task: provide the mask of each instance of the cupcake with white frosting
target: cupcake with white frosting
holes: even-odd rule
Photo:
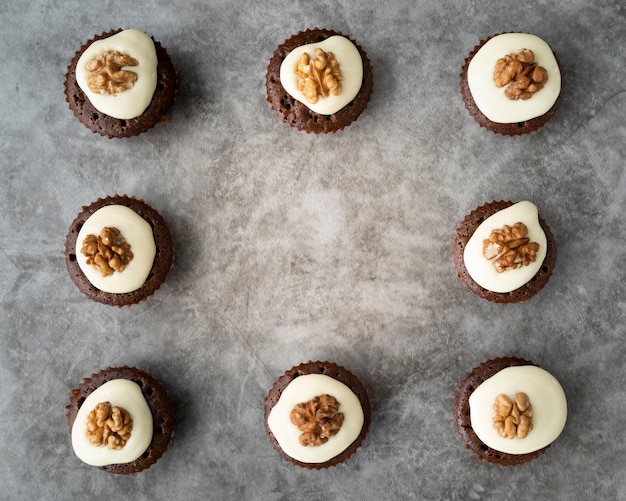
[[[85,463],[111,473],[131,475],[150,467],[162,456],[169,446],[174,435],[174,410],[167,390],[154,376],[144,370],[128,367],[112,367],[100,371],[83,380],[79,386],[70,392],[70,402],[67,407],[67,420],[71,435],[72,448],[77,457]]]
[[[556,244],[552,233],[547,223],[540,215],[537,207],[531,202],[493,201],[479,207],[466,216],[457,228],[453,243],[453,260],[459,279],[476,295],[495,303],[522,303],[534,296],[545,286],[552,274],[556,261]]]
[[[361,116],[368,104],[373,88],[373,68],[362,47],[349,37],[332,30],[315,28],[297,34],[284,41],[274,52],[267,68],[266,79],[267,99],[271,106],[282,119],[291,126],[305,132],[318,134],[333,133],[343,129]]]
[[[68,67],[65,82],[66,101],[78,119],[93,132],[111,138],[119,138],[135,136],[152,128],[155,124],[166,120],[167,114],[175,100],[178,83],[177,74],[171,59],[161,44],[145,33],[136,29],[118,29],[103,33],[86,42],[75,55]]]
[[[546,450],[561,434],[567,420],[567,400],[562,387],[554,376],[530,361],[517,357],[501,357],[478,364],[461,382],[455,396],[454,415],[457,428],[467,448],[473,451],[481,460],[506,466],[518,465],[532,460],[543,454]]]
[[[552,119],[561,102],[563,81],[562,69],[558,60],[548,44],[537,36],[525,33],[503,33],[488,38],[477,45],[465,60],[460,77],[461,92],[464,103],[470,114],[481,126],[497,134],[515,136],[535,131]]]
[[[164,219],[152,206],[133,197],[116,195],[101,199],[83,208],[71,225],[66,240],[66,263],[70,276],[79,289],[90,299],[105,304],[121,307],[139,303],[159,289],[169,273],[174,261],[174,245],[171,231]]]
[[[284,459],[304,468],[317,469],[331,467],[343,462],[355,453],[366,437],[371,421],[371,406],[366,388],[355,375],[335,363],[318,361],[304,363],[285,372],[274,384],[265,400],[265,428],[271,443]]]

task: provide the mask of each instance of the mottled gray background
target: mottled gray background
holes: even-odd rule
[[[390,0],[383,3],[335,1],[119,1],[34,1],[0,3],[0,165],[0,277],[1,283],[0,498],[15,499],[429,499],[617,499],[626,497],[625,297],[626,7],[623,0],[514,2]],[[468,370],[486,358],[508,354],[529,357],[559,378],[568,396],[569,414],[564,432],[547,454],[529,465],[508,469],[481,463],[460,443],[451,415],[455,387]],[[69,111],[63,95],[64,71],[77,48],[95,34],[116,27],[143,29],[165,45],[180,72],[180,93],[166,123],[130,140],[107,140],[86,130]],[[64,265],[64,238],[81,206],[112,193],[135,195],[154,205],[172,225],[178,257],[165,285],[145,303],[120,310],[88,301],[71,282]],[[178,415],[175,442],[156,466],[134,477],[113,476],[82,464],[72,453],[64,412],[70,389],[92,372],[121,363],[152,370],[170,389]],[[308,359],[332,360],[357,373],[370,390],[375,413],[369,437],[356,456],[341,466],[322,472],[304,471],[282,460],[269,444],[263,428],[262,402],[273,381],[285,370]],[[280,122],[265,100],[264,76],[268,59],[277,45],[296,31],[317,26],[343,31],[361,43],[375,67],[375,92],[364,116],[343,132],[325,137],[302,134]],[[472,295],[456,278],[449,252],[457,223],[478,204],[500,198],[535,201],[559,243],[557,268],[546,288],[526,305],[495,306]],[[563,64],[566,87],[557,117],[538,133],[516,138],[497,137],[472,121],[459,98],[458,75],[465,56],[481,38],[503,30],[529,31],[547,39]]]

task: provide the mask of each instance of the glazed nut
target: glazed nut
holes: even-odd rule
[[[532,93],[528,88],[530,84],[530,79],[527,77],[520,76],[506,88],[504,92],[507,97],[512,100],[524,99],[525,100],[532,98]]]
[[[516,425],[515,420],[513,416],[509,416],[505,418],[504,429],[504,435],[505,437],[510,439],[515,437],[516,433]]]
[[[516,438],[525,438],[532,429],[532,407],[526,394],[521,391],[515,395],[514,400],[503,394],[498,395],[493,406],[495,413],[493,420],[493,425],[500,436],[510,439]]]
[[[290,421],[302,432],[299,438],[300,444],[304,446],[317,446],[327,442],[329,438],[337,434],[339,431],[343,422],[344,414],[338,412],[340,404],[333,396],[325,394],[315,397],[307,402],[299,403],[293,408],[290,414]]]
[[[517,60],[521,63],[525,64],[529,64],[533,62],[534,58],[534,54],[532,50],[528,49],[522,49],[516,56]]]
[[[88,234],[85,238],[82,245],[81,253],[87,257],[86,263],[97,268],[104,277],[108,276],[116,272],[122,272],[133,258],[133,254],[130,245],[124,238],[119,229],[112,227],[104,227],[99,236]]]
[[[320,95],[325,98],[332,94],[336,96],[340,94],[342,90],[341,84],[342,74],[337,60],[332,52],[326,52],[319,48],[314,51],[314,59],[311,59],[308,53],[303,53],[296,67],[296,72],[298,89],[302,91],[308,101],[313,104],[317,103]]]
[[[509,416],[513,407],[513,403],[509,397],[503,394],[497,396],[494,406],[494,410],[498,416],[506,417]]]
[[[517,438],[525,438],[531,430],[532,426],[531,418],[525,415],[521,415],[519,423],[517,427],[516,434]]]
[[[96,406],[89,414],[87,418],[87,430],[86,434],[88,439],[93,445],[98,446],[104,445],[112,449],[117,450],[122,449],[130,438],[132,427],[132,419],[128,411],[120,407],[111,405],[110,402],[100,402]]]
[[[521,392],[520,392],[515,395],[515,401],[516,405],[520,412],[525,412],[528,408],[530,406],[530,402],[528,397],[525,393]]]
[[[491,230],[490,238],[483,240],[483,256],[492,262],[498,273],[519,268],[523,266],[528,266],[531,262],[535,262],[539,247],[539,243],[529,241],[527,227],[521,222],[516,222],[513,227],[506,225],[503,228]]]
[[[507,97],[512,100],[516,100],[520,99],[525,100],[529,99],[544,86],[548,79],[548,74],[545,68],[537,65],[534,61],[534,53],[528,49],[523,49],[518,53],[511,53],[497,60],[495,67],[493,77],[495,85],[500,88],[507,86],[504,92]]]
[[[548,74],[547,70],[543,67],[539,66],[536,66],[533,71],[531,75],[531,80],[536,83],[540,83],[542,84],[547,82],[548,78]]]
[[[522,72],[523,66],[521,62],[511,55],[508,55],[503,58],[500,58],[496,63],[494,74],[494,81],[497,87],[501,88],[510,83],[516,76]]]
[[[93,58],[86,63],[86,69],[91,73],[87,80],[87,85],[92,92],[99,94],[107,94],[111,95],[123,92],[133,87],[138,78],[137,73],[121,68],[131,66],[138,66],[138,61],[130,56],[116,51],[107,51]]]

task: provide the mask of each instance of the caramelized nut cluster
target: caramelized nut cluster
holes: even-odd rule
[[[510,439],[515,438],[525,438],[532,429],[532,407],[526,394],[522,392],[516,393],[514,402],[507,396],[503,394],[498,395],[493,407],[496,413],[493,419],[493,424],[500,436]]]
[[[303,53],[297,65],[296,72],[298,89],[302,91],[308,101],[314,104],[318,102],[320,94],[324,99],[331,94],[336,96],[340,94],[342,90],[341,84],[342,74],[337,60],[332,52],[326,52],[317,47],[314,54],[314,59],[310,58],[309,54]]]
[[[132,427],[132,420],[130,414],[123,408],[111,405],[110,402],[101,402],[90,412],[87,418],[87,430],[86,434],[89,440],[93,445],[98,446],[105,445],[112,449],[117,450],[122,449],[130,438]]]
[[[344,414],[338,412],[340,404],[333,396],[324,394],[315,397],[307,402],[297,404],[290,413],[290,418],[292,423],[297,426],[302,433],[299,437],[300,444],[304,446],[318,446],[327,442],[329,438],[337,434],[339,431],[343,422]]]
[[[493,76],[496,86],[500,88],[508,85],[505,90],[505,94],[509,99],[514,100],[520,99],[525,100],[530,99],[534,93],[540,90],[548,80],[548,74],[546,69],[534,62],[534,52],[528,49],[524,49],[517,54],[513,53],[497,60]]]
[[[122,70],[123,67],[132,66],[138,66],[138,61],[130,56],[116,51],[108,51],[93,58],[86,63],[86,70],[92,73],[87,80],[87,85],[92,92],[100,94],[107,94],[111,95],[123,92],[133,87],[138,78],[137,73],[127,70]]]
[[[531,242],[527,236],[528,232],[526,225],[521,222],[516,222],[513,227],[506,225],[502,228],[492,230],[489,239],[483,240],[483,254],[486,259],[491,260],[498,273],[526,266],[535,261],[539,248],[539,244],[535,242]]]
[[[130,247],[121,233],[120,230],[114,227],[104,227],[101,232],[100,236],[90,234],[86,236],[83,242],[81,253],[87,257],[86,264],[95,266],[101,273],[105,277],[117,272],[122,272],[134,257]]]

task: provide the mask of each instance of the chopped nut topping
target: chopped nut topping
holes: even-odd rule
[[[343,422],[344,414],[337,412],[340,405],[338,401],[332,396],[326,394],[317,396],[307,402],[297,404],[291,412],[290,417],[292,423],[297,426],[302,433],[299,437],[300,444],[304,446],[317,446],[326,443],[330,437],[336,435],[339,431]]]
[[[340,94],[342,90],[341,84],[342,74],[339,65],[332,52],[326,52],[319,48],[315,49],[315,58],[311,60],[309,54],[303,53],[298,63],[296,70],[298,89],[303,92],[307,100],[313,104],[317,103],[320,95],[325,98],[331,93],[336,96]]]
[[[117,272],[122,272],[126,266],[133,258],[133,254],[130,246],[117,228],[113,227],[104,227],[98,237],[92,234],[87,235],[83,242],[81,253],[87,257],[86,264],[95,266],[101,273],[105,277]]]
[[[511,439],[515,437],[520,438],[525,438],[532,429],[532,407],[526,394],[522,392],[515,394],[515,400],[513,401],[507,396],[503,394],[497,396],[493,407],[496,413],[493,419],[493,425],[502,437]]]
[[[527,237],[528,231],[526,226],[521,222],[516,222],[513,227],[506,225],[501,229],[493,229],[488,239],[483,240],[483,254],[486,259],[491,260],[498,273],[519,268],[528,265],[536,260],[536,256],[539,249],[539,244],[535,242],[530,242]]]
[[[89,440],[93,445],[98,446],[105,445],[112,449],[117,450],[122,449],[130,438],[132,427],[132,419],[129,413],[124,408],[111,406],[110,402],[101,402],[90,412],[87,418],[87,430],[86,434]]]
[[[534,61],[534,52],[528,49],[524,49],[517,54],[513,53],[497,60],[493,76],[496,86],[500,88],[509,85],[505,90],[505,94],[509,99],[514,100],[520,99],[525,100],[530,99],[534,93],[540,90],[548,80],[548,74],[545,68],[537,65]]]
[[[138,77],[137,73],[127,70],[122,70],[121,67],[132,66],[138,66],[138,61],[130,56],[116,51],[108,51],[95,57],[86,63],[86,70],[92,73],[88,78],[87,83],[90,90],[95,93],[102,94],[115,94],[123,92],[133,87]]]

